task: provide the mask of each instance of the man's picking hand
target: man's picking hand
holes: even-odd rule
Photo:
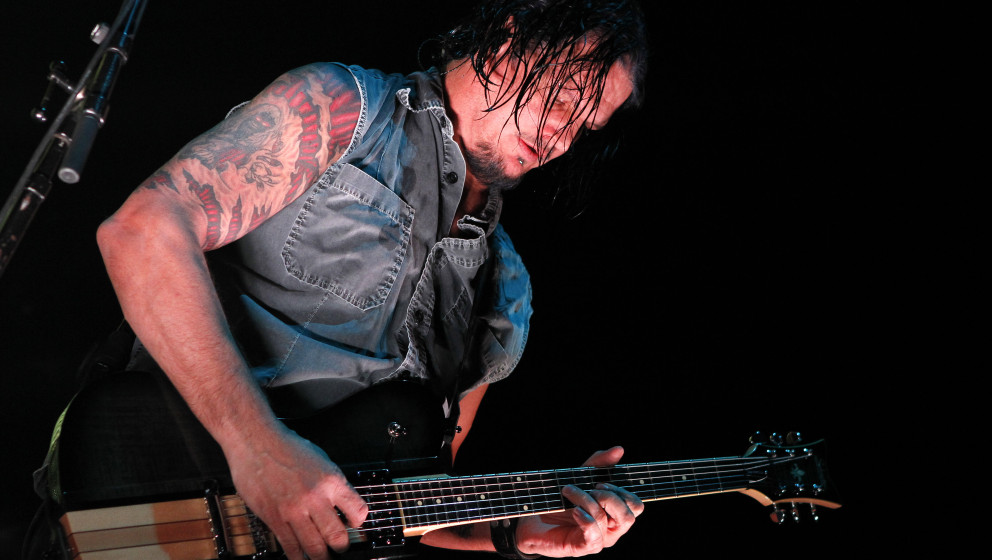
[[[286,428],[282,429],[265,434],[257,434],[235,450],[225,450],[235,486],[248,507],[263,520],[274,534],[290,560],[325,560],[329,558],[328,546],[338,552],[344,551],[349,545],[347,527],[360,527],[368,513],[367,505],[348,482],[341,471],[320,448]]]

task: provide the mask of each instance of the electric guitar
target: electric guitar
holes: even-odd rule
[[[604,481],[626,488],[645,502],[729,492],[741,492],[770,507],[780,521],[802,503],[816,514],[816,507],[838,508],[823,457],[824,443],[755,444],[742,456],[465,476],[425,474],[444,471],[441,437],[445,422],[433,393],[416,383],[408,381],[374,386],[313,417],[284,420],[287,425],[325,450],[345,471],[370,508],[368,518],[361,528],[351,529],[349,557],[373,559],[404,557],[423,534],[443,527],[561,511],[570,507],[560,492],[569,483],[588,491]],[[86,387],[74,399],[57,425],[48,480],[64,513],[60,519],[70,559],[103,560],[126,558],[185,560],[189,559],[282,558],[277,540],[235,493],[221,449],[201,426],[164,376],[130,373],[112,376]],[[393,472],[416,474],[393,479]]]

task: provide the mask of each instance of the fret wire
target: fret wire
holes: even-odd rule
[[[566,484],[562,484],[562,476],[567,471],[559,470],[554,470],[553,472],[555,476],[556,483],[558,488],[563,488]],[[560,501],[561,507],[562,509],[566,508],[566,502],[563,496],[559,496],[558,500]]]
[[[493,481],[488,483],[489,488],[492,493],[496,494],[499,503],[498,516],[501,517],[507,515],[507,506],[503,492],[499,482],[500,476],[495,476],[488,480]]]
[[[501,484],[501,489],[505,489],[505,494],[509,494],[507,497],[511,500],[512,510],[519,512],[521,508],[520,498],[517,492],[517,485],[515,482],[516,478],[509,478]]]
[[[437,481],[432,481],[430,485],[429,485],[431,492],[425,501],[429,504],[429,517],[434,524],[438,524],[439,519],[438,518],[437,509],[435,506],[435,502],[433,498],[437,495]]]
[[[526,490],[527,502],[530,506],[532,508],[530,512],[537,511],[539,507],[534,495],[534,486],[533,482],[543,482],[543,478],[539,475],[522,475],[527,482],[524,486],[525,490]],[[538,476],[537,480],[532,480],[534,476]]]
[[[451,486],[450,479],[445,479],[445,482],[441,485],[445,488],[441,499],[443,503],[444,513],[444,517],[446,520],[451,518],[451,514],[452,510],[457,511],[458,502],[456,502],[455,496]]]
[[[714,465],[713,472],[715,473],[717,481],[718,486],[720,486],[721,490],[723,489],[722,482],[720,474],[720,469],[716,466],[715,459],[712,461]]]

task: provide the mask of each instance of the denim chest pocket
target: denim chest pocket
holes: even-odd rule
[[[301,281],[329,292],[361,310],[367,310],[383,304],[396,281],[409,247],[414,210],[392,191],[356,167],[347,164],[330,180],[326,174],[307,195],[307,199],[298,215],[283,249],[283,256],[287,271]]]

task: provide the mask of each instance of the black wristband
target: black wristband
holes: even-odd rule
[[[526,560],[540,558],[540,555],[534,554],[525,554],[519,551],[516,545],[515,535],[518,522],[518,518],[510,518],[490,522],[491,538],[497,553],[506,558],[521,560]]]

